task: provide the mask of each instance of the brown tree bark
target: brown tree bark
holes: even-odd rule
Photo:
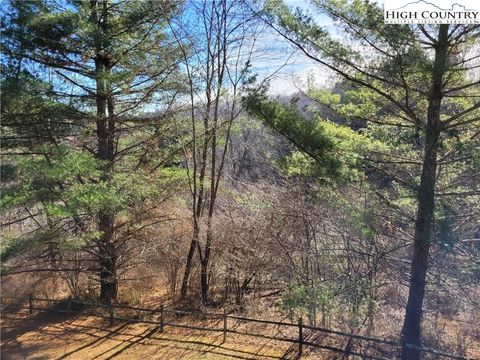
[[[105,52],[106,44],[100,39],[96,45],[97,49],[97,53],[95,58],[97,119],[96,123],[98,148],[97,157],[103,164],[101,180],[107,182],[111,181],[112,178],[115,147],[114,143],[115,137],[114,100],[111,94],[111,87],[108,81],[108,75],[111,71],[112,63],[111,59]],[[111,210],[102,210],[98,215],[98,226],[101,236],[98,242],[98,249],[100,268],[99,276],[100,278],[100,300],[104,303],[108,304],[116,299],[118,289],[117,270],[117,260],[116,247],[114,243],[114,226],[115,216]],[[106,39],[108,19],[107,1],[98,2],[92,0],[90,3],[93,23],[98,27]],[[101,13],[101,21],[98,16],[98,9]]]
[[[98,149],[97,158],[104,162],[102,181],[111,181],[113,168],[114,152],[114,138],[113,99],[108,97],[108,88],[105,83],[101,78],[109,69],[108,61],[103,56],[98,56],[96,62],[96,68],[99,74],[102,74],[97,82],[97,91],[99,91],[97,98],[97,133]],[[103,303],[110,303],[116,299],[118,286],[117,273],[117,260],[116,247],[114,243],[114,223],[115,217],[111,210],[102,210],[98,215],[98,226],[99,230],[102,234],[98,242],[100,262],[100,298]]]
[[[209,223],[207,231],[206,238],[205,252],[203,257],[201,260],[201,264],[200,281],[202,301],[205,305],[208,301],[208,293],[209,289],[208,274],[208,269],[210,260],[211,248],[212,238],[212,234],[211,223]],[[211,217],[209,218],[209,222],[211,222]]]
[[[183,278],[182,283],[180,294],[180,300],[182,301],[186,299],[188,289],[189,285],[189,281],[192,270],[193,264],[193,259],[195,252],[196,247],[197,248],[198,244],[198,240],[199,232],[198,225],[195,221],[192,239],[190,245],[189,251],[187,257]]]
[[[243,48],[247,30],[241,26],[246,20],[237,12],[242,3],[230,2],[225,0],[215,1],[205,1],[200,2],[199,10],[200,22],[204,30],[205,50],[205,59],[202,68],[202,81],[205,85],[201,92],[206,96],[202,100],[203,134],[198,134],[196,130],[196,109],[199,104],[195,100],[194,84],[186,51],[182,49],[185,59],[190,88],[193,147],[193,164],[191,186],[193,203],[192,207],[193,227],[192,239],[187,257],[180,298],[182,301],[186,298],[195,255],[197,249],[200,260],[200,284],[201,296],[203,303],[208,303],[209,283],[209,272],[211,272],[212,246],[215,236],[213,227],[214,221],[214,211],[219,184],[222,174],[230,138],[230,133],[233,120],[239,115],[236,98],[238,94],[237,90],[244,73],[242,67],[244,52],[240,50]],[[222,105],[221,100],[228,81],[233,100]],[[202,143],[197,145],[196,136],[203,136]],[[222,117],[227,108],[230,113],[226,119]],[[218,143],[217,136],[225,141],[223,146]],[[227,67],[229,57],[232,61],[231,68]],[[236,49],[230,55],[228,49]],[[219,120],[226,120],[221,124]]]
[[[425,131],[425,143],[421,179],[417,195],[417,213],[415,225],[414,244],[408,300],[407,304],[402,333],[402,360],[415,360],[420,359],[421,352],[415,347],[421,346],[421,325],[427,273],[433,224],[437,163],[437,151],[439,136],[442,130],[442,124],[440,118],[440,112],[443,95],[443,79],[447,67],[448,45],[448,24],[442,24],[439,28],[438,38],[435,47],[435,56],[432,77],[432,84],[430,92],[427,117],[427,125]]]

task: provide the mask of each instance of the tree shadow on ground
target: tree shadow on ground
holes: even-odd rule
[[[184,336],[184,339],[178,339],[169,337],[165,334],[160,333],[157,328],[153,328],[145,329],[142,333],[138,334],[123,331],[121,332],[116,331],[112,332],[108,329],[94,326],[76,325],[74,329],[69,329],[68,331],[80,332],[87,335],[96,337],[98,338],[89,344],[80,347],[57,359],[58,360],[64,359],[71,355],[88,347],[98,346],[103,339],[108,338],[113,339],[115,335],[129,336],[129,339],[114,339],[118,344],[112,346],[91,358],[93,360],[102,358],[106,360],[114,359],[126,351],[136,346],[143,346],[153,348],[179,350],[193,353],[201,355],[206,354],[213,354],[231,358],[244,359],[260,358],[267,359],[282,359],[285,357],[260,354],[262,347],[255,351],[248,351],[232,348],[222,342],[223,338],[222,334],[215,336],[211,342],[207,342],[199,340],[200,336],[196,337],[193,335]],[[174,354],[170,357],[162,352],[161,359],[179,359],[178,354]],[[109,331],[109,334],[98,336],[90,330]],[[195,345],[196,348],[190,347]]]
[[[148,358],[179,359],[188,355],[205,355],[210,354],[235,359],[282,359],[286,357],[261,354],[262,350],[267,344],[259,345],[253,350],[236,349],[233,344],[223,343],[223,334],[216,334],[207,343],[201,335],[189,335],[174,333],[173,335],[181,335],[181,339],[173,338],[166,327],[165,333],[160,333],[157,327],[150,327],[139,333],[134,333],[128,327],[133,323],[122,322],[112,327],[86,325],[80,323],[77,316],[68,317],[64,314],[52,313],[40,313],[32,316],[18,318],[12,317],[7,330],[2,332],[2,337],[5,342],[2,346],[2,353],[14,352],[15,348],[20,347],[29,354],[25,358],[43,360],[47,357],[35,357],[35,353],[41,346],[34,343],[23,347],[16,339],[26,333],[34,331],[41,335],[60,339],[66,343],[76,342],[71,335],[77,333],[87,336],[87,342],[82,341],[81,345],[73,349],[68,349],[63,355],[55,357],[58,360],[81,357],[86,359],[85,352],[91,352],[87,359],[114,359],[128,351],[135,347],[142,347],[141,353],[149,352]],[[172,353],[170,357],[168,353],[170,349]],[[179,351],[186,355],[178,355]],[[110,340],[116,343],[110,344]]]
[[[19,314],[17,310],[13,311],[7,308],[1,312],[2,322],[1,336],[2,340],[2,347],[26,333],[36,331],[41,328],[55,323],[64,322],[67,320],[72,320],[76,318],[75,314],[58,313],[58,312],[47,310],[29,316],[27,313]]]

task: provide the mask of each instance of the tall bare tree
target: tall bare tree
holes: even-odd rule
[[[194,263],[194,256],[197,251],[200,261],[200,285],[203,303],[208,301],[209,279],[209,269],[211,265],[212,244],[214,240],[214,217],[216,200],[226,159],[226,155],[230,139],[233,121],[240,115],[239,93],[242,83],[246,78],[255,44],[255,28],[253,18],[241,1],[233,0],[215,0],[211,1],[193,1],[188,3],[189,11],[183,24],[172,24],[172,28],[183,51],[185,68],[189,79],[190,95],[190,129],[192,140],[184,149],[185,156],[189,164],[189,174],[192,203],[192,238],[186,260],[180,295],[181,299],[186,298]]]

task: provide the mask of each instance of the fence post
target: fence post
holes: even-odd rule
[[[114,320],[114,309],[112,304],[110,304],[109,307],[109,326],[113,326]]]
[[[68,299],[67,306],[67,316],[70,317],[71,315],[72,304],[72,300],[71,295]]]
[[[160,332],[163,333],[164,329],[164,305],[162,304],[160,308]]]
[[[298,338],[299,348],[299,352],[298,356],[299,360],[302,356],[303,354],[303,322],[302,318],[299,318],[298,322],[299,334],[298,332],[299,337]]]
[[[33,312],[33,297],[31,293],[28,295],[29,307],[29,314],[32,314]]]
[[[227,331],[227,312],[226,307],[224,307],[223,318],[223,343],[227,342],[226,341]]]

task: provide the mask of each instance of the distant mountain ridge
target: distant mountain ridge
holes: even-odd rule
[[[438,6],[430,2],[423,0],[419,0],[411,2],[410,2],[398,8],[392,9],[395,10],[399,10],[411,5],[420,4],[422,3],[428,5],[432,6],[440,10],[445,11],[453,11],[455,6],[455,5],[463,8],[464,11],[472,11],[475,9],[468,9],[463,5],[458,3],[454,3],[452,4],[450,9],[445,9]]]

